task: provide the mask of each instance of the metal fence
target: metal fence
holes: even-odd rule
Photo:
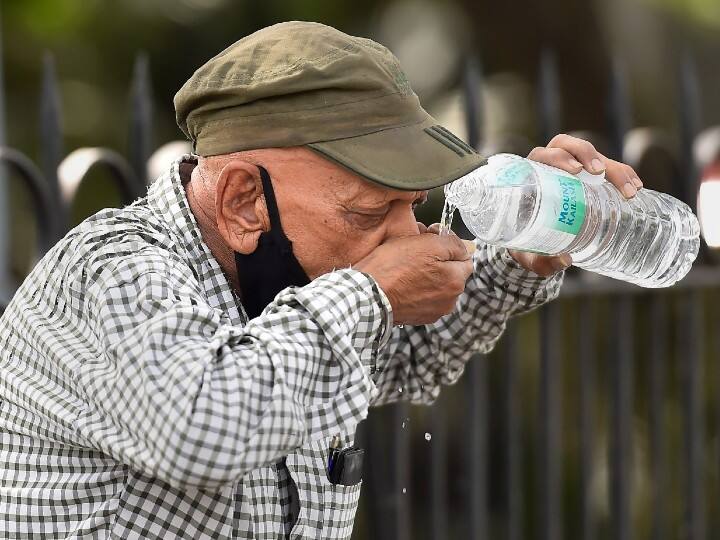
[[[458,386],[446,390],[432,408],[399,404],[373,410],[357,434],[367,453],[364,487],[354,538],[476,538],[598,539],[602,538],[703,539],[720,529],[720,443],[720,401],[713,396],[720,391],[720,369],[715,366],[720,344],[713,322],[720,297],[720,273],[703,250],[701,261],[685,280],[670,290],[651,291],[578,272],[569,272],[560,300],[512,323],[494,353],[472,361]],[[146,166],[151,153],[151,108],[148,61],[139,55],[130,90],[129,158],[108,149],[78,149],[63,159],[58,92],[52,56],[45,57],[40,107],[41,167],[17,150],[0,145],[0,161],[8,167],[4,174],[21,180],[32,196],[37,224],[37,250],[41,255],[66,232],[75,195],[93,168],[104,168],[117,184],[125,203],[143,194],[148,180]],[[624,158],[640,171],[660,159],[676,172],[668,189],[694,207],[699,165],[693,154],[693,143],[699,135],[700,102],[692,59],[687,55],[678,70],[680,126],[680,148],[674,148],[655,130],[633,130],[626,85],[619,62],[614,65],[608,90],[606,148],[611,157]],[[539,142],[563,130],[556,60],[549,51],[543,55],[538,71]],[[478,148],[481,122],[477,96],[483,80],[477,60],[466,62],[464,85],[469,143]],[[0,311],[15,290],[4,260],[0,260]],[[9,223],[0,223],[0,239],[7,238]],[[7,203],[6,192],[0,189],[0,208]],[[5,100],[0,78],[0,111]],[[5,140],[0,113],[0,144]]]

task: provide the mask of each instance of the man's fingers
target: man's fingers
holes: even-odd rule
[[[474,241],[470,240],[461,239],[461,242],[464,244],[468,254],[472,255],[475,251],[475,245]],[[425,232],[431,234],[435,234],[439,235],[440,229],[440,223],[434,223],[427,227]],[[456,236],[453,232],[452,235]]]
[[[440,224],[438,223],[434,223],[427,227],[426,233],[436,234],[440,234]]]
[[[561,134],[554,137],[548,145],[548,148],[560,148],[565,150],[581,163],[584,169],[593,174],[599,174],[605,170],[607,158],[600,154],[591,143],[582,139],[565,134]]]
[[[420,236],[432,242],[434,255],[441,261],[463,261],[469,259],[470,255],[464,243],[458,236],[451,232],[450,234],[441,236],[436,232],[432,232],[432,224],[428,229],[428,233]]]
[[[604,171],[606,179],[615,185],[623,194],[627,198],[632,198],[643,185],[636,172],[629,166],[623,163],[609,159],[596,150],[591,143],[582,139],[564,134],[560,134],[553,138],[548,145],[548,149],[552,148],[565,150],[581,163],[584,169],[593,174],[598,174]],[[540,156],[546,156],[539,147],[533,151]],[[558,167],[573,172],[577,172],[557,164],[552,164]],[[560,160],[560,154],[556,153],[552,158]],[[538,158],[538,161],[548,162]]]
[[[475,251],[476,247],[475,242],[471,240],[467,240],[463,239],[462,241],[465,246],[467,251],[468,251],[468,254],[472,255]]]
[[[532,160],[559,168],[573,174],[577,174],[583,169],[583,165],[569,152],[562,148],[556,148],[536,147],[529,153],[528,158]]]
[[[428,232],[428,227],[424,224],[421,222],[417,222],[418,229],[420,234],[424,234],[424,233]]]
[[[447,287],[455,294],[460,294],[464,291],[467,280],[473,271],[473,266],[471,260],[466,260],[464,261],[448,261],[442,264],[447,265],[448,273]]]
[[[627,199],[634,196],[639,188],[644,185],[632,167],[620,162],[605,158],[606,160],[606,167],[605,178],[619,189]]]
[[[572,264],[572,259],[570,255],[564,254],[557,256],[545,256],[534,253],[510,250],[511,256],[520,264],[525,268],[543,277],[547,277],[564,270]]]

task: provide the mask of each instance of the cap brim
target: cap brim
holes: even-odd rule
[[[425,190],[444,185],[464,175],[485,163],[485,159],[466,143],[458,138],[428,115],[426,120],[414,124],[380,131],[365,135],[307,144],[312,149],[372,182],[396,189],[412,191]]]

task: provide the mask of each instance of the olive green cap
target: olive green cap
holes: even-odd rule
[[[422,108],[395,56],[385,47],[368,39],[347,35],[331,27],[311,22],[286,22],[262,29],[238,41],[200,67],[176,94],[174,101],[178,125],[193,143],[194,152],[203,157],[253,149],[304,145],[371,181],[401,190],[425,190],[450,182],[483,164],[483,160],[474,149],[444,128]]]

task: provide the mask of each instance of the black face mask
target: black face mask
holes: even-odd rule
[[[235,252],[235,260],[238,274],[243,306],[250,319],[257,317],[279,292],[290,286],[303,286],[311,282],[293,253],[292,244],[283,231],[272,185],[269,174],[262,166],[258,166],[260,172],[263,189],[271,226],[270,231],[261,233],[255,251],[247,255]]]

